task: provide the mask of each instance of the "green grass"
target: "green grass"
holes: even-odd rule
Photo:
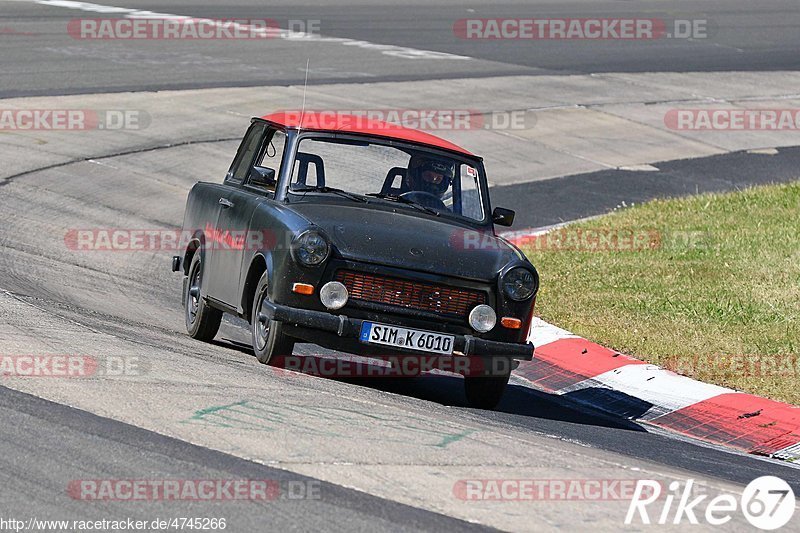
[[[725,194],[708,194],[679,199],[659,200],[627,208],[593,220],[568,226],[543,240],[522,246],[541,274],[541,287],[537,302],[538,313],[544,319],[608,347],[702,380],[800,405],[800,183],[766,186]],[[593,235],[592,230],[607,235],[632,233],[652,239],[638,241],[638,245],[594,251],[579,247],[578,235]]]

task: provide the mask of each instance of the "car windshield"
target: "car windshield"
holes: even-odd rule
[[[349,193],[391,201],[410,209],[419,209],[435,214],[456,215],[475,221],[484,221],[484,212],[479,184],[480,174],[474,162],[416,147],[392,146],[375,142],[313,137],[300,140],[293,168],[289,191],[293,193],[319,192],[324,193]]]

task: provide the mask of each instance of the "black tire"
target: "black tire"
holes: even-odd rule
[[[268,319],[262,314],[261,308],[263,303],[268,298],[268,274],[264,271],[255,290],[251,314],[251,322],[252,344],[256,356],[261,364],[268,364],[274,356],[290,356],[293,352],[295,341],[282,333],[283,323]]]
[[[467,401],[469,406],[475,408],[488,410],[492,410],[499,404],[506,389],[510,377],[511,365],[509,361],[504,367],[493,372],[498,375],[484,376],[465,376],[464,381],[465,390]]]
[[[201,290],[203,275],[203,263],[201,255],[198,251],[193,257],[190,265],[188,279],[186,286],[186,294],[184,295],[185,321],[187,331],[192,338],[207,342],[213,340],[219,329],[222,318],[222,311],[211,307],[201,298]]]

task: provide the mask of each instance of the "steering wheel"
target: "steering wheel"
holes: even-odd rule
[[[447,209],[443,201],[437,195],[424,191],[410,191],[400,195],[400,197],[414,202],[427,207],[443,210]]]

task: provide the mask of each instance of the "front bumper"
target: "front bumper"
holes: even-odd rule
[[[295,308],[264,301],[263,309],[267,318],[290,325],[333,333],[344,339],[353,339],[356,343],[360,333],[363,320],[348,317],[344,315],[334,315],[325,312]],[[483,357],[501,357],[510,359],[530,361],[533,357],[534,347],[532,343],[509,343],[482,339],[469,335],[460,335],[454,334],[454,351],[466,356]]]

